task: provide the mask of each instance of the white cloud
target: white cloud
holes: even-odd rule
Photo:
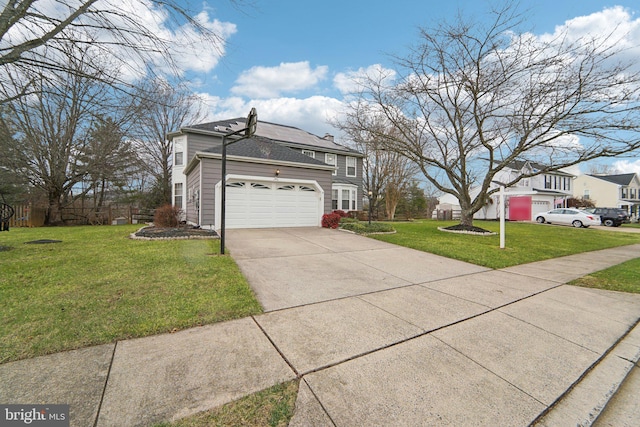
[[[612,166],[618,174],[629,173],[633,173],[640,174],[640,159],[632,161],[627,160],[623,160],[615,161]]]
[[[243,72],[236,81],[236,85],[231,90],[232,94],[255,98],[274,98],[279,96],[284,93],[293,93],[311,88],[321,81],[325,79],[328,71],[328,66],[319,66],[313,69],[307,61],[292,63],[283,63],[274,67],[255,66],[250,69]]]
[[[302,99],[285,97],[268,99],[246,100],[239,97],[222,98],[205,94],[200,94],[210,109],[209,120],[218,120],[239,117],[246,117],[251,108],[255,107],[258,113],[259,120],[293,126],[320,136],[329,133],[335,136],[339,136],[339,130],[330,125],[327,121],[335,119],[343,108],[343,102],[335,98],[320,96],[314,96]]]
[[[620,60],[627,60],[635,62],[640,54],[640,19],[635,18],[629,10],[621,6],[614,6],[592,14],[578,17],[566,21],[561,25],[557,25],[553,34],[544,34],[539,37],[541,41],[546,42],[559,39],[563,40],[562,34],[566,34],[566,41],[571,42],[594,38],[598,38],[604,41],[603,45],[620,51],[616,58]]]
[[[396,75],[396,71],[384,67],[380,64],[373,64],[366,68],[362,67],[355,71],[349,71],[342,73],[337,73],[333,81],[336,88],[343,94],[350,94],[357,93],[368,79],[373,79],[376,81],[384,81],[393,80]]]
[[[192,17],[197,24],[211,33],[205,35],[179,13],[159,6],[163,2],[152,2],[148,0],[100,0],[90,8],[90,12],[79,17],[69,29],[67,35],[73,29],[75,39],[84,40],[92,46],[91,52],[96,54],[95,62],[102,61],[119,65],[121,79],[132,80],[145,74],[147,65],[154,66],[158,71],[182,74],[189,71],[206,72],[214,68],[225,53],[226,40],[237,31],[234,24],[213,19],[205,9]],[[51,24],[40,16],[62,19],[68,17],[70,11],[78,7],[79,2],[61,2],[57,0],[40,0],[29,7],[30,19],[23,19],[17,22],[0,42],[0,47],[13,46],[26,40],[39,38],[52,28]],[[44,55],[51,60],[56,60],[57,52],[45,46],[34,49],[34,53]]]

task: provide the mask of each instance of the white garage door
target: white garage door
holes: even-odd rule
[[[312,183],[282,182],[274,182],[255,180],[243,180],[231,179],[227,181],[226,196],[226,228],[261,228],[318,226],[320,222],[322,204],[321,192],[317,186]]]

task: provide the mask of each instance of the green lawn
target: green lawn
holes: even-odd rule
[[[640,233],[625,233],[591,229],[578,229],[566,226],[530,223],[507,222],[505,226],[506,245],[505,249],[499,249],[499,235],[483,236],[456,234],[439,231],[437,228],[457,224],[456,221],[441,221],[425,220],[413,222],[394,222],[393,225],[398,233],[387,235],[371,235],[372,238],[484,266],[492,268],[500,268],[582,252],[640,243]],[[499,233],[499,221],[473,221],[476,226]]]
[[[569,284],[580,286],[608,290],[635,293],[640,293],[640,257],[610,268],[593,273],[571,282]]]
[[[161,423],[154,427],[208,427],[215,426],[226,427],[231,426],[254,427],[284,427],[288,425],[294,411],[298,388],[298,379],[281,384],[276,385],[270,388],[250,395],[238,400],[214,409],[170,423]]]
[[[218,256],[219,240],[178,240],[150,241],[132,240],[127,237],[141,226],[111,226],[16,228],[0,233],[0,346],[0,363],[81,347],[171,331],[259,313],[262,309],[231,256]],[[55,239],[63,242],[41,245],[24,243],[39,239]]]

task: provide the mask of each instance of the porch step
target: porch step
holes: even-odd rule
[[[571,389],[542,417],[531,425],[539,427],[576,426],[582,427],[599,425],[598,419],[619,391],[621,395],[615,399],[625,401],[622,395],[629,392],[629,388],[633,388],[637,403],[637,396],[640,391],[636,390],[639,381],[630,381],[628,387],[621,387],[633,370],[638,371],[637,365],[640,359],[640,323],[637,324]],[[612,407],[606,417],[615,416],[617,427],[625,427],[624,420],[629,417],[622,413],[615,413]],[[603,418],[602,426],[607,426]],[[625,410],[621,406],[619,410]],[[637,425],[633,424],[629,427]]]

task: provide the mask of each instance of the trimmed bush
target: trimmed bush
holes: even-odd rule
[[[370,226],[368,223],[360,222],[348,222],[341,225],[341,228],[347,230],[352,231],[358,234],[377,233],[387,232],[391,232],[395,231],[391,224],[383,223],[372,223]]]
[[[359,222],[357,218],[346,217],[342,217],[340,220],[340,224],[351,223]]]
[[[340,221],[340,215],[334,212],[335,213],[325,214],[322,217],[322,227],[335,229],[339,227]]]
[[[334,209],[333,214],[337,214],[341,218],[349,217],[349,214],[345,212],[342,210],[335,210]]]
[[[157,209],[156,209],[153,222],[156,227],[177,227],[179,223],[182,212],[183,211],[179,208],[169,204],[166,204]]]

